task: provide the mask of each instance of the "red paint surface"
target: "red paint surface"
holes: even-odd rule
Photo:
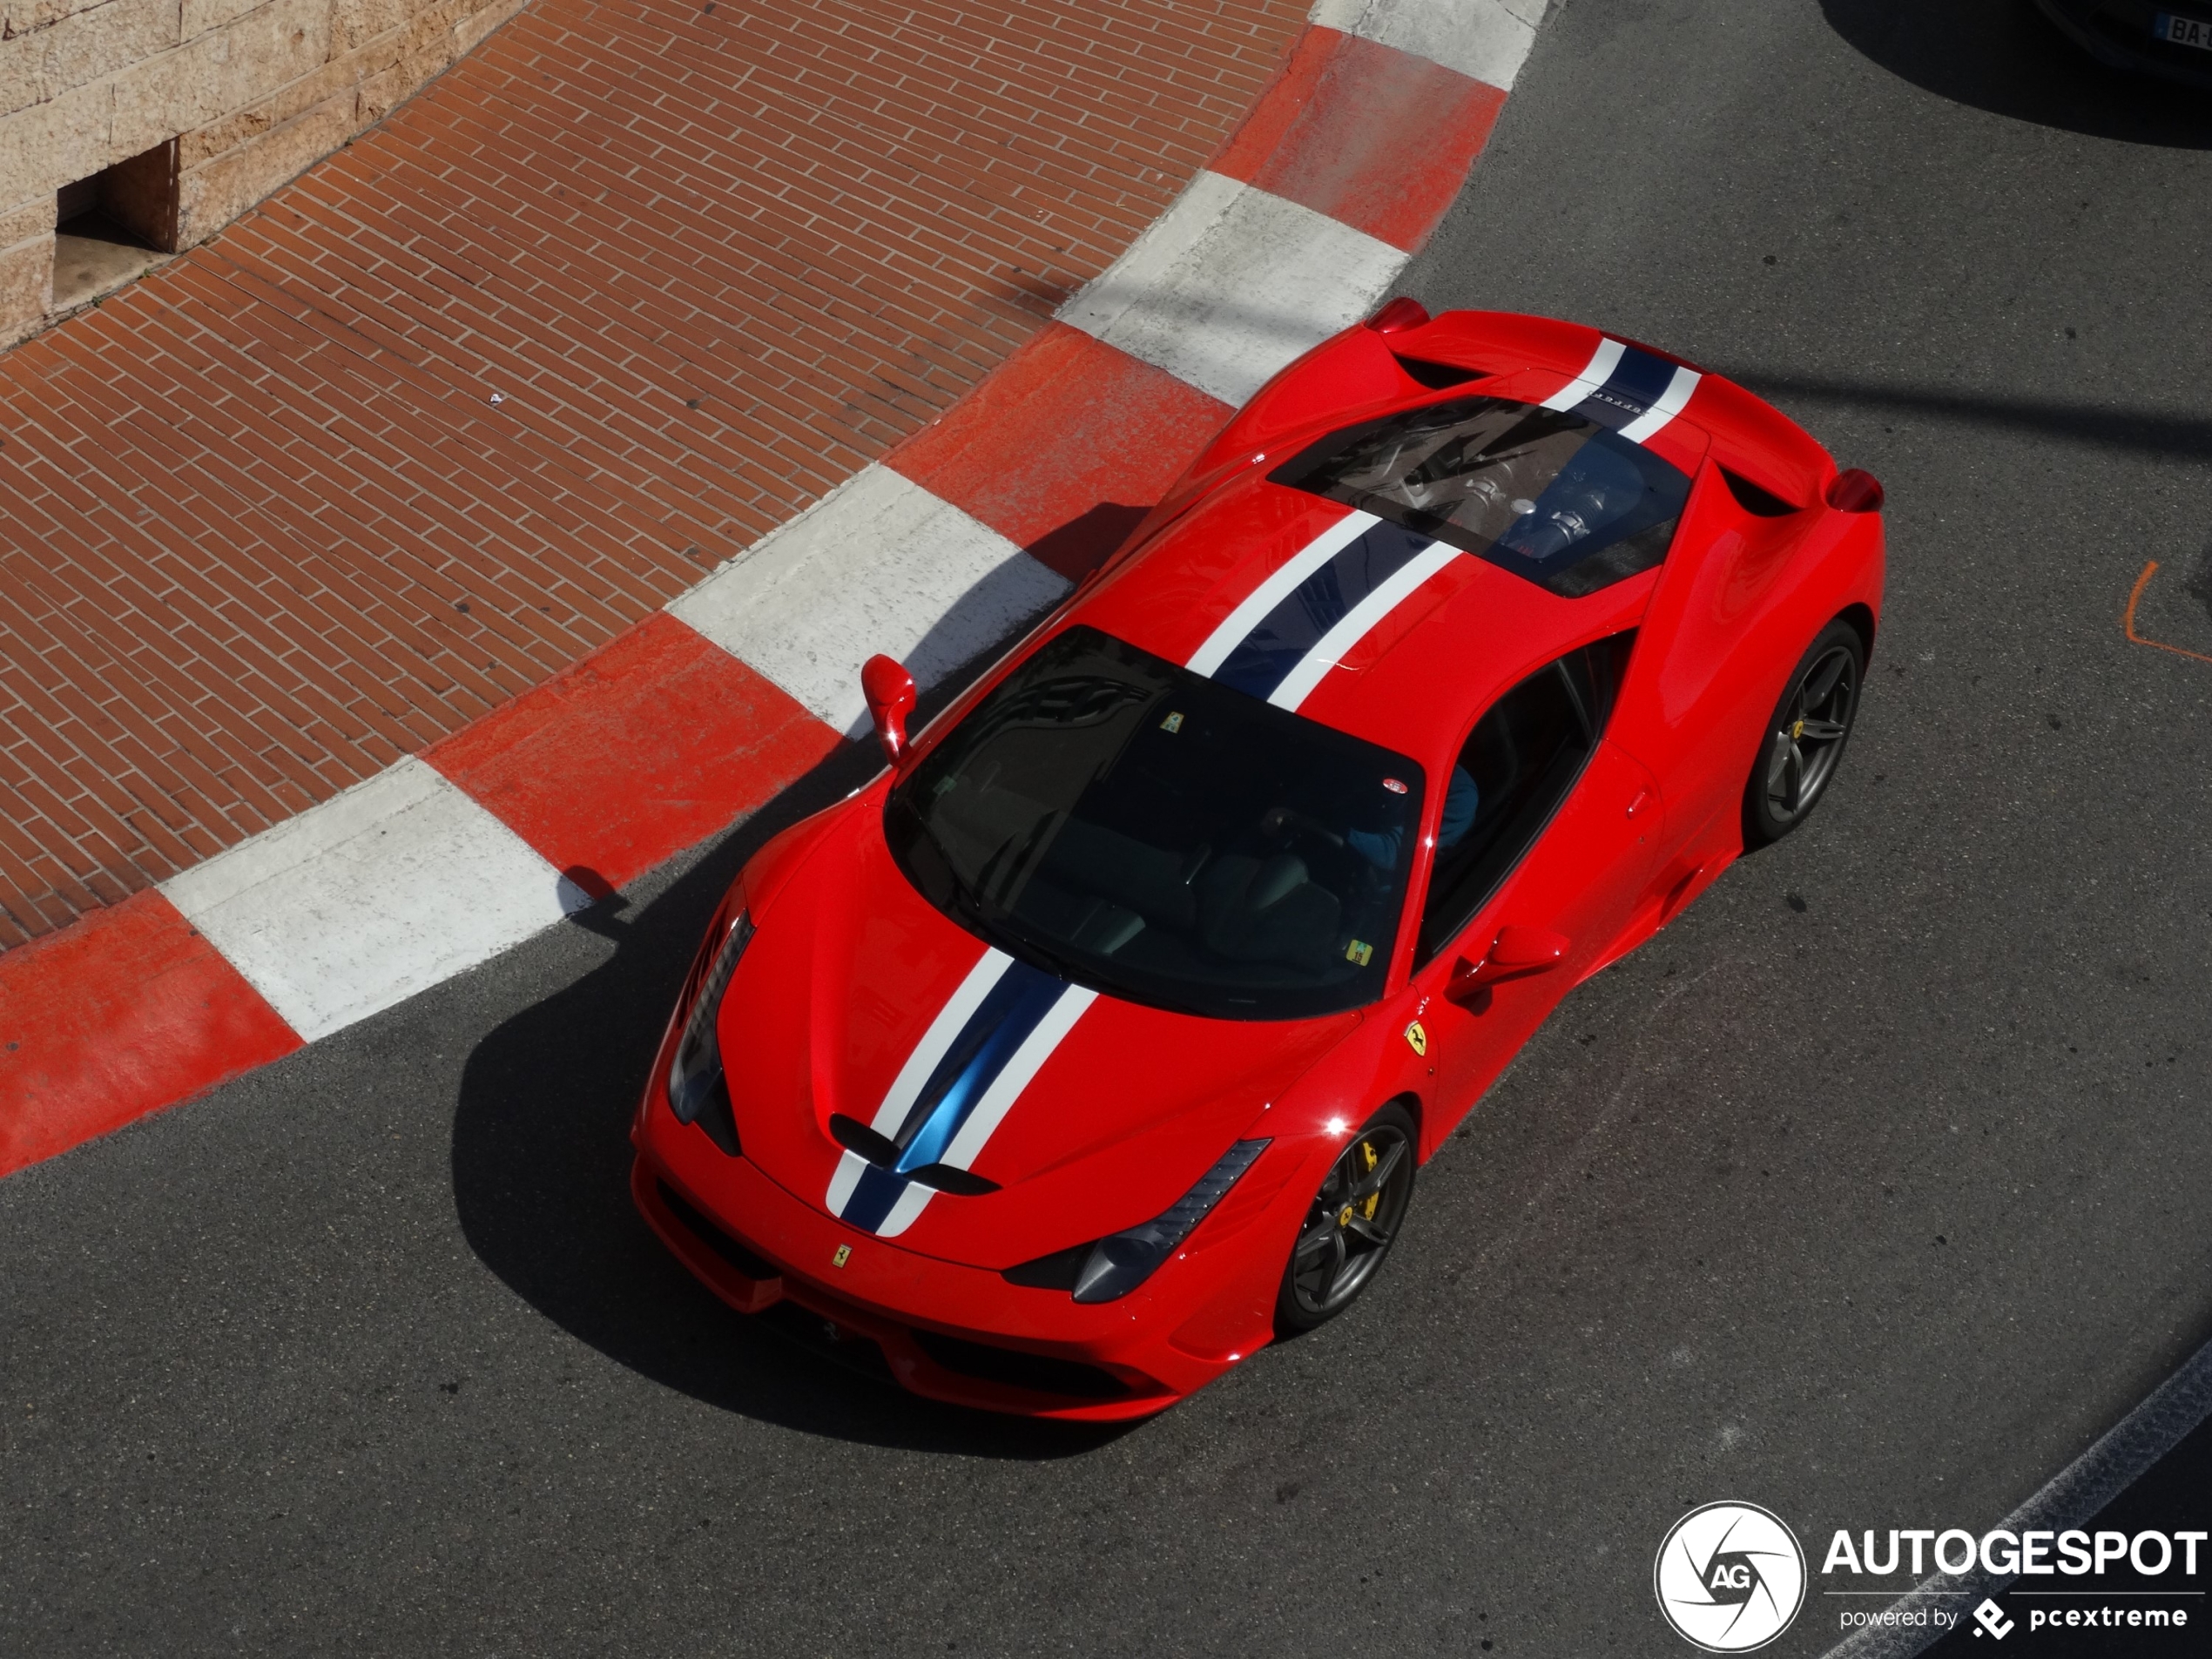
[[[885,846],[883,779],[819,816],[800,854],[770,853],[739,878],[760,925],[722,1001],[718,1028],[744,1157],[727,1157],[699,1126],[678,1123],[658,1080],[646,1089],[634,1127],[640,1207],[690,1268],[741,1311],[788,1298],[880,1345],[895,1377],[914,1391],[1006,1411],[1107,1417],[1153,1410],[1207,1382],[1269,1339],[1285,1260],[1347,1126],[1396,1099],[1416,1106],[1423,1146],[1433,1151],[1577,981],[1649,935],[1730,855],[1735,815],[1777,693],[1808,639],[1847,604],[1878,610],[1883,568],[1879,518],[1817,508],[1764,518],[1743,507],[1707,450],[1817,448],[1779,412],[1745,395],[1704,399],[1649,441],[1695,480],[1665,562],[1582,597],[1565,597],[1480,557],[1451,560],[1349,651],[1299,708],[1306,719],[1399,750],[1429,786],[1379,997],[1352,1017],[1224,1022],[1103,996],[1082,1011],[970,1160],[992,1192],[933,1197],[894,1239],[826,1213],[833,1173],[849,1155],[832,1114],[869,1119],[981,955],[980,941],[925,900]],[[1420,961],[1415,944],[1451,770],[1486,709],[1565,652],[1634,630],[1637,637],[1603,738],[1538,835],[1452,939]],[[1344,508],[1271,483],[1260,467],[1224,468],[1211,492],[1078,596],[1061,622],[1089,625],[1170,660],[1181,659]],[[1211,1213],[1136,1291],[1097,1306],[1006,1279],[1003,1269],[1079,1246],[1170,1206],[1231,1142],[1265,1139],[1243,1196]],[[1375,337],[1354,327],[1288,370],[1224,439],[1448,399],[1396,371]],[[1494,314],[1455,314],[1391,339],[1411,356],[1481,366],[1502,386],[1547,395],[1590,358],[1595,330]],[[940,1332],[1110,1370],[1136,1392],[1112,1404],[953,1377],[915,1332]],[[1554,935],[1551,965],[1453,998],[1509,928]],[[661,1198],[660,1182],[765,1264],[741,1269]]]
[[[1026,345],[952,411],[892,452],[887,462],[904,475],[972,515],[1069,578],[1077,580],[1110,553],[1229,418],[1230,408],[1158,369],[1065,325],[1052,324]]]
[[[1449,206],[1506,102],[1506,92],[1420,57],[1325,28],[1312,28],[1300,38],[1285,71],[1211,165],[1213,170],[1285,197],[1409,252],[1418,249]]]
[[[0,955],[0,1176],[51,1157],[299,1048],[300,1040],[264,1000],[158,892],[149,889],[49,939]]]
[[[609,887],[618,887],[767,801],[837,747],[839,737],[775,685],[668,614],[657,613],[572,669],[426,752],[424,758],[560,867],[595,874]]]

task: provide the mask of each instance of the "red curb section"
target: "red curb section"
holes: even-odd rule
[[[885,464],[993,529],[1048,568],[1078,583],[1117,547],[1235,411],[1169,374],[1063,323],[1050,323],[958,403],[885,456]]]
[[[843,738],[772,682],[665,612],[657,612],[583,661],[424,752],[423,758],[594,897],[605,896],[773,799],[839,746]],[[146,890],[0,959],[0,1177],[55,1155],[298,1049],[301,1039],[157,890]],[[892,450],[885,463],[996,531],[1062,576],[1078,581],[1117,547],[1233,413],[1225,403],[1078,330],[1055,322],[1031,339],[941,417]],[[1316,26],[1299,37],[1283,71],[1211,164],[1212,170],[1307,206],[1410,253],[1435,228],[1483,146],[1507,94],[1420,57]]]
[[[779,687],[664,611],[646,619],[583,662],[423,752],[426,760],[504,822],[588,894],[602,898],[768,801],[838,746],[841,738]]]
[[[1069,580],[1080,580],[1117,546],[1229,419],[1231,408],[1165,372],[1056,321],[1032,339],[947,414],[890,452],[885,463],[995,530]]]
[[[44,940],[0,954],[0,1177],[49,1157],[298,1049],[301,1041],[251,985],[157,891],[146,890]]]
[[[1421,57],[1324,27],[1312,27],[1297,41],[1285,70],[1211,165],[1211,170],[1282,196],[1410,253],[1416,250],[1441,219],[1484,145],[1508,94]]]

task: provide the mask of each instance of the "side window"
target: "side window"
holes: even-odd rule
[[[1474,725],[1448,780],[1433,865],[1423,906],[1416,950],[1417,963],[1428,961],[1458,934],[1525,854],[1581,772],[1604,728],[1635,637],[1631,631],[1602,640],[1547,665],[1508,691]]]

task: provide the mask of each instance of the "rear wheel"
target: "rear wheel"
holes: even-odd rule
[[[1807,818],[1831,780],[1856,719],[1864,663],[1864,648],[1856,630],[1844,621],[1831,621],[1807,650],[1790,679],[1771,718],[1746,786],[1743,813],[1747,846],[1755,847],[1778,840]]]
[[[1306,1212],[1278,1293],[1277,1326],[1285,1335],[1314,1329],[1350,1305],[1378,1273],[1407,1211],[1414,1180],[1417,1138],[1415,1122],[1404,1106],[1393,1103],[1381,1109],[1348,1142],[1329,1170]]]

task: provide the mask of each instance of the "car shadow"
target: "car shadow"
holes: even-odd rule
[[[2212,419],[2175,410],[2146,407],[2118,408],[2085,398],[2073,401],[1834,375],[1811,374],[1749,362],[1714,362],[1713,368],[1759,395],[1786,408],[1795,401],[1858,405],[1910,417],[1922,417],[2017,433],[2053,443],[2198,461],[2212,461]]]
[[[969,1455],[1039,1460],[1083,1454],[1128,1432],[1129,1426],[1069,1425],[1005,1417],[933,1403],[840,1367],[725,1306],[674,1259],[636,1212],[629,1190],[629,1122],[673,999],[711,911],[747,858],[770,837],[867,782],[881,764],[872,742],[846,744],[768,804],[714,840],[664,891],[640,901],[615,894],[572,915],[567,922],[607,939],[614,949],[597,968],[492,1030],[466,1061],[452,1132],[451,1185],[462,1232],[479,1259],[519,1296],[579,1340],[641,1374],[719,1408],[794,1430],[874,1445]],[[996,654],[966,664],[921,701],[924,716],[944,707]]]
[[[1850,45],[1879,66],[1946,100],[2019,120],[2094,137],[2173,148],[2212,149],[2212,97],[2150,77],[2107,67],[2067,38],[2027,0],[1820,0],[1827,24]]]

